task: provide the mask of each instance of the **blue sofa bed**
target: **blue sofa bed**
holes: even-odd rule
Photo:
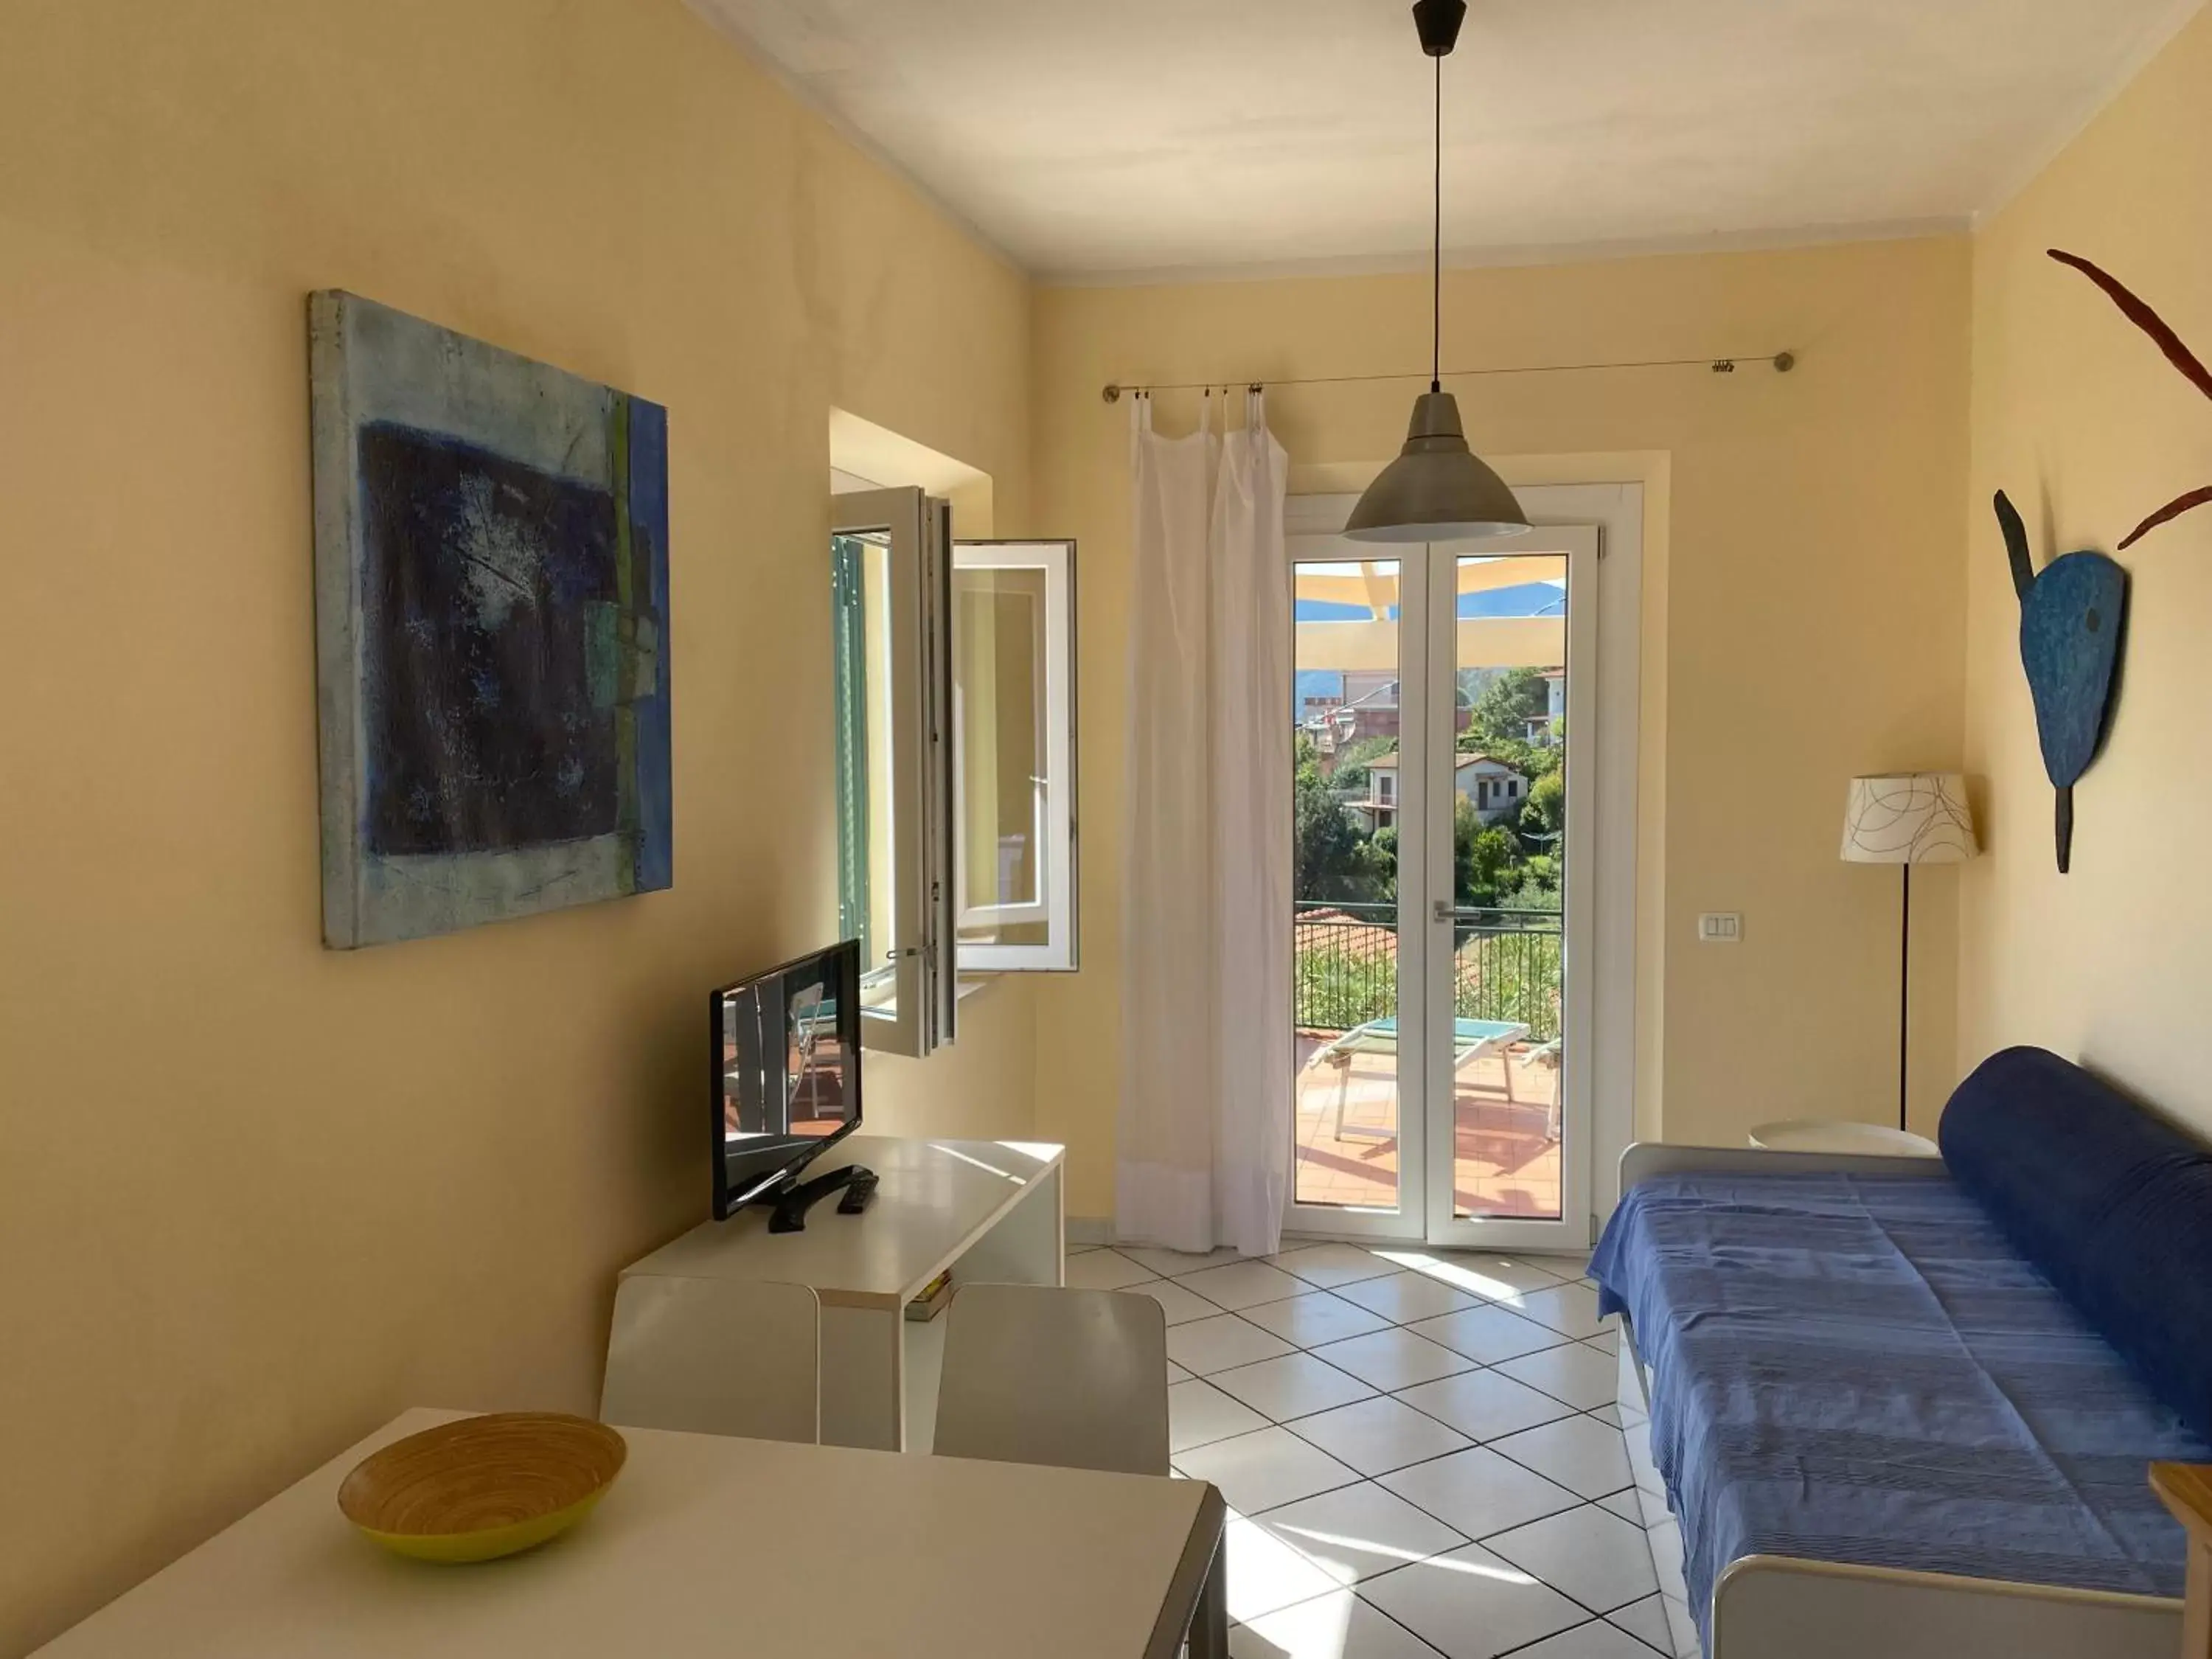
[[[1942,1605],[1956,1632],[1898,1587],[2040,1587],[2065,1594],[2003,1601],[2010,1623],[2057,1644],[2069,1620],[2089,1621],[2055,1652],[2173,1651],[2185,1538],[2145,1482],[2150,1461],[2212,1462],[2212,1154],[2080,1068],[2040,1049],[2015,1048],[1988,1060],[1954,1094],[1939,1131],[1943,1159],[1821,1161],[1735,1151],[1633,1149],[1623,1168],[1629,1187],[1592,1260],[1602,1310],[1626,1316],[1624,1411],[1662,1486],[1666,1513],[1646,1518],[1679,1528],[1680,1594],[1713,1659],[1760,1653],[1948,1651],[2006,1621],[1956,1596]],[[1800,1594],[1812,1625],[1872,1621],[1850,1632],[1810,1627],[1777,1643],[1778,1579],[1741,1599],[1765,1611],[1729,1623],[1725,1586],[1745,1563],[1863,1570]]]

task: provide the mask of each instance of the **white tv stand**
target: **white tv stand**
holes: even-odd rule
[[[865,1165],[880,1177],[872,1204],[858,1217],[837,1213],[834,1199],[815,1206],[802,1232],[769,1234],[768,1211],[751,1207],[724,1222],[708,1222],[625,1269],[624,1273],[798,1283],[813,1287],[822,1304],[821,1423],[823,1443],[873,1449],[927,1450],[933,1423],[944,1321],[908,1322],[904,1305],[948,1266],[959,1281],[1061,1285],[1064,1281],[1063,1147],[1042,1143],[902,1139],[854,1135],[824,1152],[805,1174],[823,1174],[850,1162]]]

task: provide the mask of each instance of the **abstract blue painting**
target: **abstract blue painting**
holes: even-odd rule
[[[325,943],[350,949],[666,887],[672,883],[665,410],[662,407],[334,289],[311,296],[310,325]]]

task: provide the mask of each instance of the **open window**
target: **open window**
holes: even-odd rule
[[[1070,541],[964,541],[955,544],[952,564],[953,694],[957,733],[954,842],[957,963],[960,972],[1073,971],[1077,966],[1076,712],[1073,668],[1075,547]]]
[[[1066,541],[952,541],[951,505],[921,488],[881,489],[842,471],[835,477],[830,542],[835,705],[833,726],[841,933],[861,942],[863,1039],[870,1048],[919,1057],[953,1041],[959,977],[1015,971],[1072,971],[1078,966],[1074,544]]]
[[[955,978],[947,969],[953,937],[951,817],[953,790],[949,629],[951,562],[950,507],[915,488],[836,495],[830,539],[834,690],[834,743],[841,934],[861,941],[862,1038],[868,1046],[919,1058],[952,1041]]]

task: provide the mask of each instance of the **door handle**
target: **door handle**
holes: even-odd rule
[[[1440,924],[1449,924],[1455,920],[1454,905],[1450,901],[1438,897],[1432,902],[1432,921]]]

